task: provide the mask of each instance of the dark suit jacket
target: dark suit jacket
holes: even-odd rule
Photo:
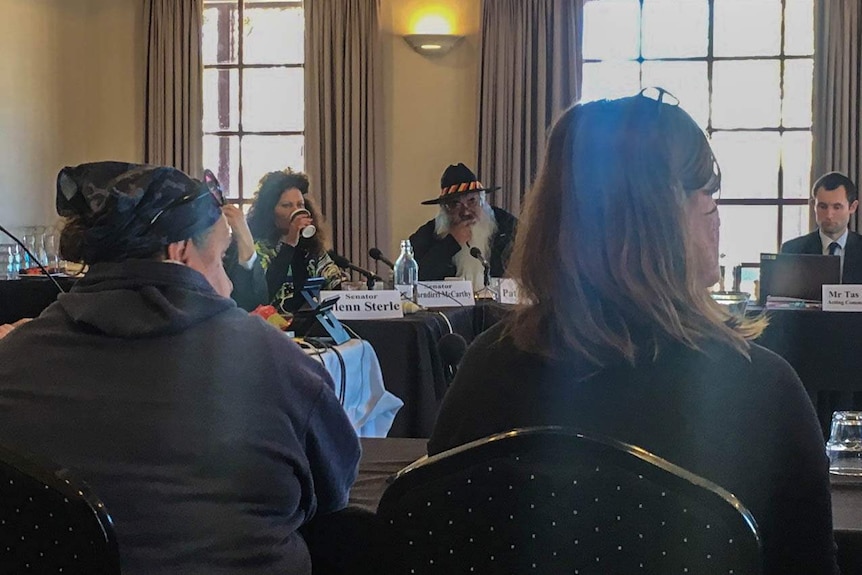
[[[453,277],[457,275],[456,267],[452,259],[461,249],[460,244],[450,235],[440,238],[435,234],[435,220],[430,220],[416,231],[410,238],[415,257],[419,265],[419,280],[442,280],[446,277]],[[518,218],[503,210],[495,207],[493,209],[498,228],[491,242],[491,255],[484,254],[491,266],[490,273],[492,277],[503,277],[510,253]]]
[[[842,276],[842,283],[849,284],[862,284],[862,236],[849,230],[844,252],[844,258]],[[823,255],[823,249],[818,229],[811,233],[785,242],[781,247],[781,253],[802,254],[814,254]]]

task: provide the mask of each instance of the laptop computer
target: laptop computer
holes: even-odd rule
[[[841,284],[840,256],[834,255],[792,254],[777,254],[761,253],[759,305],[765,305],[767,296],[777,296],[816,301],[822,301],[822,285],[827,284]]]

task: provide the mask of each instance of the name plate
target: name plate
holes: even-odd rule
[[[519,304],[524,303],[521,297],[519,284],[514,279],[508,278],[497,278],[496,290],[499,295],[499,303],[506,304]]]
[[[862,312],[862,285],[842,284],[838,285],[822,285],[822,308],[824,311],[845,312]]]
[[[403,318],[400,293],[395,290],[361,290],[357,291],[320,291],[320,301],[339,295],[339,299],[332,309],[334,316],[340,320]]]
[[[472,282],[465,280],[454,280],[452,281],[428,281],[422,282],[417,286],[418,298],[418,304],[424,307],[429,308],[468,306],[474,306],[475,302]]]

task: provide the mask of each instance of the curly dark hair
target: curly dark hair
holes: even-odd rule
[[[254,195],[254,200],[247,219],[250,230],[255,240],[265,240],[275,243],[280,239],[281,233],[275,226],[275,208],[284,192],[296,187],[304,196],[305,208],[309,211],[317,229],[317,233],[307,241],[306,245],[311,253],[320,254],[327,248],[328,234],[322,218],[313,201],[308,195],[309,187],[309,181],[307,175],[301,172],[296,172],[289,168],[284,170],[267,173],[261,179],[257,190]]]

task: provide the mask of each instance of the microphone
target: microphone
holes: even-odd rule
[[[374,260],[382,263],[391,269],[394,269],[394,265],[393,262],[386,258],[382,253],[380,249],[374,247],[369,250],[368,255]]]
[[[437,343],[437,349],[440,354],[443,365],[447,372],[447,379],[451,382],[457,373],[458,367],[467,349],[467,344],[465,339],[461,335],[454,333],[449,333],[442,336]]]
[[[360,267],[352,263],[345,257],[337,253],[333,250],[329,250],[328,253],[330,257],[337,266],[343,269],[348,269],[357,272],[371,281],[383,281],[382,278],[370,271]]]
[[[470,255],[481,262],[484,268],[489,269],[490,265],[483,255],[481,251],[478,247],[472,247],[470,250]]]
[[[23,242],[1,225],[0,226],[0,232],[3,232],[25,251],[46,277],[50,279],[60,293],[65,293],[65,291],[56,280],[48,271],[45,267],[30,251]]]

